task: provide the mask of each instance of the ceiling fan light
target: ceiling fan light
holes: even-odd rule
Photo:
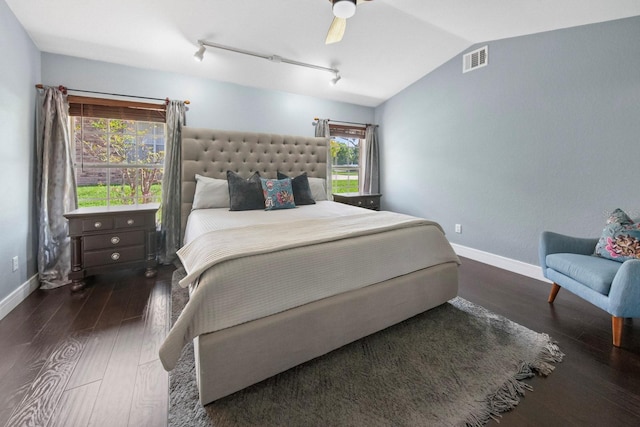
[[[356,10],[356,0],[334,0],[333,5],[333,12],[336,17],[340,18],[347,19],[351,17],[355,14]]]

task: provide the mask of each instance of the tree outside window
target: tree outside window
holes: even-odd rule
[[[76,116],[71,118],[75,139],[75,159],[78,201],[80,207],[161,202],[161,185],[165,145],[165,123],[119,119]]]
[[[330,143],[330,150],[332,162],[332,193],[341,193],[358,192],[359,187],[360,159],[360,138],[355,138],[332,136]]]

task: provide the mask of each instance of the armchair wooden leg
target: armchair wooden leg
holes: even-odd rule
[[[613,345],[616,347],[620,347],[621,342],[622,328],[624,322],[624,318],[622,317],[618,317],[612,316],[612,325]]]
[[[553,303],[561,287],[555,283],[553,283],[552,286],[548,299],[548,301],[549,303]]]

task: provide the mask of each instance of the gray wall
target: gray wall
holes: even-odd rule
[[[61,84],[71,88],[152,97],[191,100],[186,122],[189,126],[298,135],[313,135],[315,130],[312,124],[314,117],[370,123],[374,115],[373,108],[297,95],[289,93],[252,88],[223,82],[160,71],[143,69],[55,54],[42,53],[42,78],[45,84],[57,86]]]
[[[2,152],[0,159],[0,199],[2,203],[0,222],[0,302],[12,292],[36,273],[34,210],[33,204],[34,194],[34,146],[35,100],[36,94],[34,86],[40,80],[40,53],[16,19],[4,0],[0,0],[0,50],[2,57],[0,64],[0,129]],[[18,255],[20,264],[18,271],[12,272],[11,258]]]
[[[540,231],[549,230],[582,236],[599,236],[608,212],[619,206],[634,216],[640,216],[639,187],[640,171],[640,16],[621,20],[490,42],[488,66],[463,75],[460,55],[423,78],[376,109],[376,119],[380,126],[383,208],[424,216],[440,222],[453,243],[537,265],[537,248]],[[455,223],[462,224],[462,234],[453,233]]]

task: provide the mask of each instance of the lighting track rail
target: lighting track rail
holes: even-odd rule
[[[275,63],[283,63],[317,70],[327,72],[333,74],[334,78],[330,81],[333,86],[341,79],[338,69],[311,64],[286,58],[276,55],[269,55],[224,45],[204,40],[198,40],[199,48],[194,55],[194,59],[199,62],[203,60],[205,51],[208,47],[223,50],[229,51],[249,56],[265,59]]]

